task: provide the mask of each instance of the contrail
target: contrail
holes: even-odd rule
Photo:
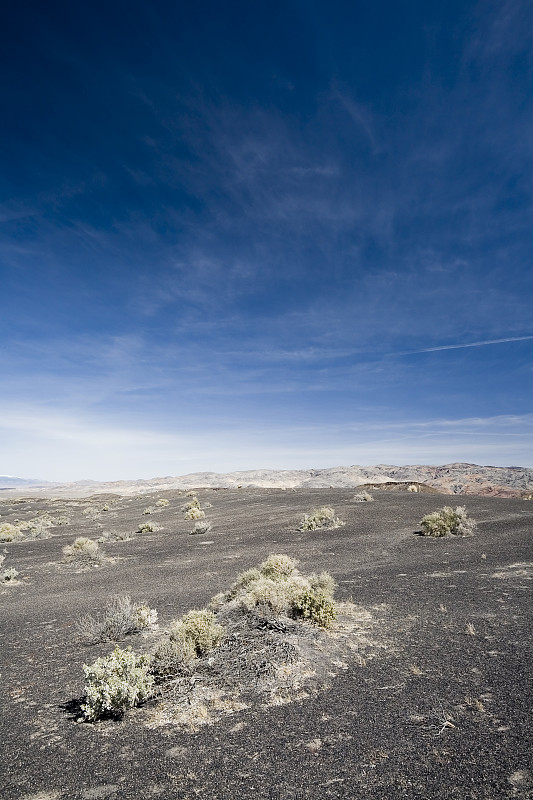
[[[420,353],[441,351],[445,350],[458,349],[473,347],[478,347],[496,344],[521,341],[529,340],[533,339],[533,335],[527,335],[529,336],[502,338],[504,339],[490,340],[460,344],[439,346],[435,347],[427,348],[415,351],[408,351],[399,353],[396,355],[407,355]]]

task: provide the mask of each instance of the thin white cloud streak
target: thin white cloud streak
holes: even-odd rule
[[[422,353],[475,347],[479,347],[491,345],[529,340],[533,339],[533,335],[527,335],[529,336],[515,337],[511,337],[499,339],[452,345],[446,345],[433,347],[410,351],[401,352],[392,354],[397,356],[412,355]]]

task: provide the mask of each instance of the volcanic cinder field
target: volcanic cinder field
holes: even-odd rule
[[[191,799],[287,800],[337,798],[530,798],[533,794],[531,755],[531,615],[533,502],[517,499],[454,496],[373,490],[374,502],[353,503],[354,490],[200,489],[197,495],[213,528],[205,534],[189,535],[194,523],[183,518],[184,492],[170,491],[140,497],[96,496],[81,499],[5,498],[0,501],[0,523],[19,524],[45,517],[40,536],[1,544],[5,567],[18,570],[17,579],[1,584],[2,773],[0,795],[4,800]],[[307,623],[282,628],[267,620],[257,632],[253,682],[248,672],[228,674],[219,688],[200,675],[193,679],[187,696],[155,698],[117,719],[80,722],[84,690],[83,666],[114,650],[111,642],[83,645],[76,624],[86,614],[100,615],[111,598],[126,595],[159,611],[158,627],[119,642],[139,653],[152,651],[173,621],[191,609],[205,607],[213,595],[229,588],[239,573],[262,562],[272,552],[296,557],[302,574],[329,571],[337,583],[338,618],[330,631],[320,632]],[[463,505],[479,525],[471,537],[430,538],[419,535],[421,517],[451,502]],[[64,562],[62,549],[80,535],[99,540],[107,559],[98,567],[83,568]],[[331,530],[298,531],[301,516],[320,506],[331,506],[345,525]],[[280,658],[281,649],[299,655],[300,661]],[[139,533],[143,523],[151,523],[157,530]]]

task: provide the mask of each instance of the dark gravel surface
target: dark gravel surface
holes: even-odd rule
[[[32,519],[43,513],[71,518],[68,525],[50,528],[51,538],[0,544],[6,559],[2,567],[16,567],[20,584],[0,587],[1,619],[2,689],[0,797],[4,800],[61,800],[169,798],[317,800],[327,798],[533,798],[533,768],[531,764],[531,609],[533,503],[528,501],[374,491],[375,502],[352,504],[353,490],[320,490],[199,490],[213,531],[203,536],[188,536],[193,526],[179,510],[185,495],[172,492],[138,498],[101,497],[75,501],[0,501],[0,522]],[[338,582],[337,599],[352,600],[373,614],[375,651],[342,664],[327,688],[304,700],[271,708],[250,707],[192,732],[173,726],[147,728],[151,704],[128,713],[123,720],[79,725],[76,710],[84,691],[82,666],[113,649],[108,643],[83,648],[76,639],[75,623],[85,612],[99,613],[112,596],[125,593],[158,609],[161,628],[191,608],[204,606],[212,595],[227,588],[242,570],[257,564],[274,551],[299,558],[301,572],[329,570]],[[480,525],[472,538],[429,539],[416,535],[421,516],[445,504],[464,505]],[[61,548],[79,535],[112,537],[103,547],[113,560],[87,572],[62,564]],[[347,525],[334,531],[296,532],[301,515],[320,505],[331,505]],[[160,511],[144,516],[142,511],[163,496],[171,502]],[[140,634],[129,641],[136,650],[148,649],[154,640]],[[162,526],[160,532],[135,534],[139,524],[148,521]]]

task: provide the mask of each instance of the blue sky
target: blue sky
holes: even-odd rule
[[[526,1],[471,2],[260,0],[253,2],[23,2],[11,5],[1,36],[2,90],[0,235],[1,313],[0,473],[57,480],[133,478],[252,468],[315,468],[344,464],[468,462],[533,466],[532,61],[533,6]]]

